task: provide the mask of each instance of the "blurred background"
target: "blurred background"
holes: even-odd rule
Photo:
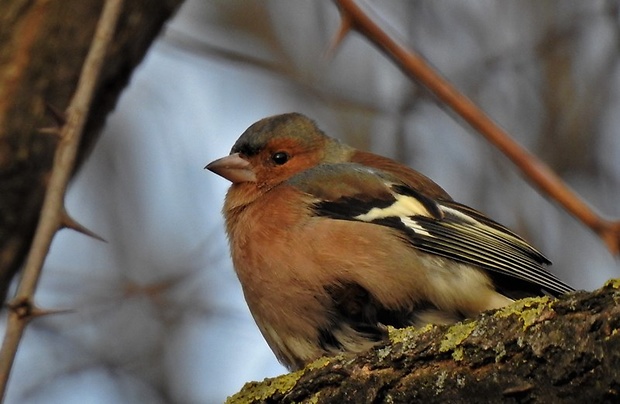
[[[429,175],[459,201],[481,210],[526,237],[553,261],[552,271],[579,289],[593,290],[620,273],[620,267],[596,236],[528,185],[511,163],[410,80],[357,33],[349,36],[331,59],[324,54],[339,25],[339,12],[332,2],[291,1],[187,0],[133,76],[95,149],[72,184],[66,205],[73,217],[109,241],[104,244],[67,230],[56,236],[35,300],[45,308],[72,309],[69,313],[37,319],[28,327],[17,357],[6,400],[11,403],[218,403],[241,388],[244,382],[284,373],[262,338],[247,309],[230,262],[220,211],[228,182],[202,169],[209,162],[228,153],[236,138],[254,121],[269,115],[297,110],[313,118],[327,133],[357,147],[393,157]],[[617,1],[459,0],[397,0],[365,5],[390,33],[419,51],[445,76],[534,154],[541,157],[599,212],[609,217],[620,217],[620,34],[620,13]]]

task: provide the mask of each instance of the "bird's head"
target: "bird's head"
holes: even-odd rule
[[[205,168],[229,180],[234,184],[250,183],[255,184],[257,188],[266,191],[287,180],[296,174],[324,162],[340,160],[345,161],[349,148],[341,144],[336,140],[325,135],[312,120],[298,113],[288,113],[263,119],[253,124],[241,135],[232,148],[230,155],[216,160],[208,164]]]

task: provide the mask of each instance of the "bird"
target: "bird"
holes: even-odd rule
[[[392,159],[353,148],[326,134],[310,118],[298,113],[286,113],[265,118],[251,125],[235,142],[229,155],[209,163],[205,168],[232,182],[222,208],[233,265],[252,316],[265,339],[279,361],[290,370],[296,370],[322,356],[362,352],[386,340],[389,326],[397,328],[430,324],[451,324],[488,310],[500,308],[526,296],[558,296],[575,290],[547,270],[549,260],[517,234],[476,210],[453,200],[447,192],[426,176]]]

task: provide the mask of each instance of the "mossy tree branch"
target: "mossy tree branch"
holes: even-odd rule
[[[424,403],[515,402],[618,402],[620,396],[620,281],[613,281],[593,293],[576,292],[556,300],[547,297],[525,299],[503,309],[484,313],[478,317],[452,326],[428,326],[422,329],[392,330],[388,342],[356,357],[346,356],[321,359],[300,371],[258,383],[248,383],[243,390],[229,399],[228,403]]]

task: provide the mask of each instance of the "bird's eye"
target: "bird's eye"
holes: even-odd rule
[[[277,165],[282,165],[286,163],[289,159],[289,155],[285,152],[275,152],[271,157],[272,161]]]

